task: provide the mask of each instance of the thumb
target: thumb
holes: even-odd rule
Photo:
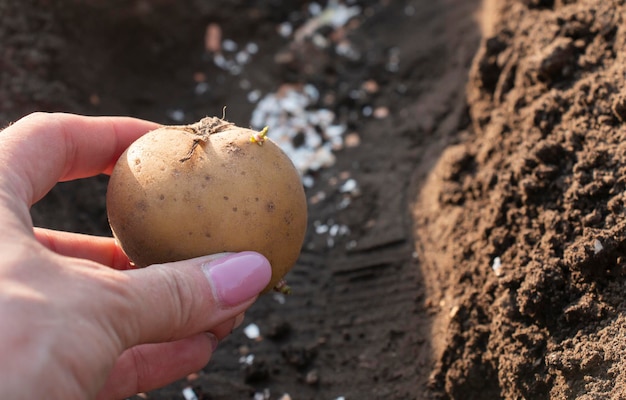
[[[210,330],[223,322],[233,318],[245,311],[270,281],[272,272],[269,261],[263,256],[255,251],[208,256],[183,261],[150,266],[146,268],[128,271],[130,289],[133,294],[129,306],[131,315],[117,329],[126,348],[139,344],[172,341]]]

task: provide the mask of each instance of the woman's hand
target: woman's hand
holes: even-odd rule
[[[129,261],[113,239],[33,228],[29,208],[59,181],[76,179],[110,172],[116,160],[129,144],[144,133],[157,127],[155,123],[124,117],[87,117],[74,115],[35,113],[0,131],[0,308],[0,398],[21,399],[46,398],[54,399],[121,398],[162,386],[201,368],[207,363],[218,341],[229,333],[242,320],[244,312],[270,280],[272,270],[267,260],[256,252],[216,255],[133,270]]]

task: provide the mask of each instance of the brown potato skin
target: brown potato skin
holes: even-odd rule
[[[300,177],[292,162],[276,144],[269,139],[261,145],[249,141],[254,131],[229,125],[225,130],[204,137],[206,141],[198,141],[198,135],[180,127],[164,127],[148,133],[137,140],[122,154],[111,175],[107,193],[107,213],[113,233],[130,259],[139,267],[191,258],[220,252],[257,251],[269,259],[273,270],[272,279],[265,291],[274,287],[296,262],[304,240],[307,217],[307,203]],[[194,140],[198,142],[194,149]]]

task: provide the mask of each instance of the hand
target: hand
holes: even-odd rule
[[[0,309],[0,399],[112,399],[125,397],[162,386],[201,368],[207,363],[218,341],[229,333],[270,280],[271,270],[268,261],[261,255],[251,252],[210,256],[135,270],[113,239],[33,228],[29,212],[30,206],[45,195],[57,181],[74,179],[110,172],[116,160],[129,144],[144,133],[158,126],[154,123],[123,117],[87,117],[65,114],[38,113],[27,116],[0,132]]]

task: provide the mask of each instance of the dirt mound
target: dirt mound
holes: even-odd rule
[[[447,149],[424,187],[415,212],[420,253],[433,301],[441,307],[434,327],[446,332],[446,345],[439,350],[438,364],[429,384],[445,398],[471,399],[626,398],[626,361],[622,358],[626,347],[625,291],[626,287],[626,222],[624,215],[626,180],[626,120],[625,61],[626,36],[623,1],[510,0],[491,3],[490,35],[483,40],[472,69],[467,93],[472,124],[465,141]]]

